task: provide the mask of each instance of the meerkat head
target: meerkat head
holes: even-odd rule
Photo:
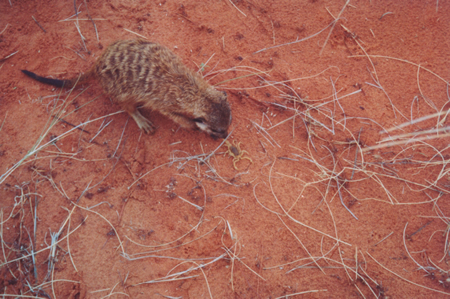
[[[212,87],[207,89],[202,107],[197,112],[193,120],[197,128],[207,133],[215,139],[218,138],[225,138],[228,133],[228,129],[232,121],[231,110],[227,98],[227,93],[223,91],[218,91]]]

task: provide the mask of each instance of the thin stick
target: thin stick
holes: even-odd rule
[[[87,5],[86,0],[84,0],[84,1],[86,8],[89,20],[91,21],[94,27],[94,29],[96,34],[97,42],[99,42],[99,38],[97,29],[96,25],[94,21],[90,15],[89,10]]]
[[[158,278],[152,281],[147,281],[132,285],[132,286],[136,286],[144,284],[156,283],[165,281],[169,281],[182,279],[186,279],[186,277],[182,278],[173,278],[171,277],[176,277],[181,275],[186,274],[195,270],[206,267],[206,266],[214,263],[219,260],[223,259],[226,255],[227,254],[222,254],[210,262],[206,263],[207,264],[202,264],[196,267],[192,268],[190,268],[187,270],[171,274],[161,278]],[[172,279],[167,279],[167,278],[171,278]]]
[[[370,62],[372,66],[375,76],[375,78],[373,78],[372,73],[369,69],[369,73],[372,78],[376,83],[378,88],[380,88],[384,93],[388,99],[393,109],[394,115],[396,119],[396,110],[406,119],[408,119],[393,103],[387,92],[381,84],[377,74],[375,66],[370,57],[366,51],[354,36],[352,35],[353,40],[355,41],[364,53]],[[342,27],[348,31],[350,31],[344,27],[346,26],[341,25]]]
[[[101,125],[98,131],[94,137],[89,141],[89,143],[93,143],[92,142],[108,125],[114,120],[110,120],[105,126],[104,123],[107,120],[105,119]]]
[[[328,237],[336,241],[349,246],[353,246],[349,243],[339,239],[312,227],[305,224],[299,221],[290,215],[279,201],[273,190],[272,184],[271,181],[271,175],[276,159],[274,159],[274,161],[270,169],[269,174],[269,183],[271,190],[273,196],[280,207],[283,211],[284,215],[286,216],[296,223],[300,225],[310,229],[318,233]]]
[[[69,255],[71,262],[76,272],[78,272],[77,268],[73,260],[72,254],[71,254],[70,250],[69,237],[67,237],[67,251]],[[71,221],[69,217],[69,219],[67,231],[67,235],[70,231],[70,227]],[[73,211],[76,208],[74,207],[73,206],[72,210],[69,215],[71,215]]]
[[[230,3],[242,14],[246,17],[247,17],[245,13],[244,13],[234,4],[232,0],[229,0]]]
[[[407,60],[402,59],[388,56],[378,55],[351,55],[353,56],[348,56],[349,58],[362,57],[367,56],[377,58],[384,58],[399,61],[413,65],[417,67],[419,67],[419,64],[414,63]],[[449,85],[450,83],[432,71],[422,66],[420,66],[423,70],[427,71],[435,76],[444,82]]]
[[[274,298],[277,299],[281,299],[290,297],[298,295],[306,294],[311,293],[323,292],[327,292],[329,290],[325,289],[321,289],[319,290],[312,290],[300,292],[291,294],[287,294],[280,297]]]
[[[142,35],[128,29],[124,28],[125,31],[129,32],[145,39],[149,39],[148,38]]]
[[[405,249],[407,253],[410,258],[419,268],[419,269],[423,270],[429,274],[431,273],[429,272],[413,258],[409,252],[409,251],[406,244],[406,229],[408,225],[408,221],[405,225],[403,232],[403,241]]]
[[[447,114],[450,112],[450,109],[443,111],[429,115],[418,118],[412,121],[406,122],[394,127],[393,127],[389,129],[380,131],[380,133],[388,133],[395,130],[404,128],[404,127],[421,122],[432,118]]]
[[[71,18],[74,16],[76,15],[74,15],[72,16],[67,19],[63,20],[59,20],[58,22],[64,22],[71,21]],[[108,19],[96,18],[92,18],[92,20],[99,21],[105,21]],[[91,21],[91,19],[87,18],[89,19],[77,19],[77,21]]]
[[[336,21],[334,21],[329,24],[329,25],[322,29],[318,32],[305,38],[291,42],[274,46],[262,49],[255,52],[252,54],[255,54],[271,49],[280,47],[297,43],[305,41],[314,37],[318,35],[334,24],[335,24]]]
[[[39,23],[34,17],[33,15],[32,17],[33,19],[36,23],[44,32],[44,33],[48,33],[46,31]]]
[[[338,15],[336,19],[335,17],[335,22],[333,22],[333,25],[329,32],[329,33],[319,54],[321,56],[326,45],[332,33],[335,26],[341,15],[344,11],[347,5],[349,4],[350,0],[347,0],[345,4]]]
[[[200,269],[205,279],[205,280],[209,294],[211,299],[213,299],[213,298],[210,287],[208,281],[208,280],[204,271],[202,268],[203,267],[198,268]],[[198,266],[200,266],[197,263],[193,262],[195,264]]]
[[[88,186],[84,189],[79,197],[76,202],[78,204],[81,199],[84,195],[89,189],[89,187],[92,182],[92,180],[86,185]]]
[[[403,277],[398,274],[387,268],[379,262],[367,251],[365,252],[380,266],[387,271],[405,281],[416,286],[435,292],[447,295],[448,297],[450,294],[450,293],[445,292],[431,288],[418,284],[407,279]]]
[[[253,193],[256,201],[266,210],[272,213],[277,215],[278,216],[285,216],[281,213],[279,213],[270,209],[262,204],[259,200],[256,195],[256,188],[259,184],[259,183],[255,185],[253,189]]]
[[[85,57],[83,57],[85,56],[79,53],[79,52],[74,50],[74,49],[67,47],[66,48],[71,50],[76,54],[82,59],[86,61]]]
[[[85,37],[83,36],[79,27],[79,23],[78,22],[74,22],[74,24],[81,38],[81,40],[85,49],[86,52],[89,52],[86,46],[85,41]]]
[[[282,81],[277,81],[273,82],[265,80],[261,77],[259,78],[265,81],[266,85],[262,85],[260,86],[243,88],[241,87],[237,88],[225,87],[221,87],[222,89],[231,90],[250,90],[255,89],[266,88],[271,86],[274,87],[277,85],[284,85],[284,83],[291,82],[299,80],[305,80],[320,76],[322,74],[330,69],[335,68],[339,71],[339,68],[335,66],[331,66],[317,74],[311,76],[303,77],[296,78]],[[267,72],[262,72],[256,73],[257,74],[252,73],[252,74],[240,77],[241,78],[263,74],[269,76]],[[236,79],[235,78],[231,79],[225,80],[216,84],[215,86],[234,80]],[[232,68],[233,71],[236,68]]]
[[[419,131],[410,133],[401,134],[384,138],[380,141],[376,143],[382,143],[388,141],[393,141],[398,139],[407,138],[412,137],[410,136],[416,137],[420,135],[430,134],[434,134],[438,135],[440,133],[445,133],[450,132],[450,126],[446,126],[438,129],[432,129],[423,131]]]
[[[8,111],[6,111],[5,117],[0,127],[0,133],[2,129],[6,120],[8,113]]]
[[[420,72],[421,67],[419,64],[417,72],[417,83],[419,91],[422,97],[429,106],[435,110],[438,111],[437,107],[436,106],[432,101],[425,97],[420,86],[419,74]]]
[[[272,37],[274,46],[276,43],[275,35],[274,26],[272,20],[271,20],[272,34],[273,32]]]
[[[113,153],[112,157],[116,157],[115,156],[118,150],[122,140],[123,136],[129,120],[129,117],[128,117],[125,124],[120,138],[114,153]]]
[[[6,24],[5,28],[0,32],[0,35],[4,33],[3,32],[8,28],[6,27],[10,26],[10,24]]]
[[[40,297],[33,295],[34,296],[30,295],[25,295],[9,294],[1,294],[2,297],[9,297],[22,298],[26,298],[43,299],[48,299],[48,297]],[[5,288],[6,290],[6,287]]]
[[[75,128],[75,127],[79,130],[86,133],[90,134],[90,132],[81,128],[80,127],[68,122],[68,121],[65,120],[57,117],[56,115],[53,115],[54,118],[59,121]]]
[[[7,257],[5,253],[5,247],[4,249],[5,243],[5,241],[3,233],[3,224],[7,221],[3,221],[3,209],[1,209],[0,212],[0,235],[1,241],[0,239],[1,244],[4,261],[4,264],[0,266],[3,266],[5,263],[7,266],[9,271],[14,279],[18,279],[17,278],[9,266],[9,261],[8,263]],[[34,261],[34,254],[33,256],[32,255]],[[33,251],[32,254],[34,251],[33,249]]]
[[[126,254],[128,255],[123,257],[130,260],[134,258],[134,256],[136,256],[153,253],[170,250],[173,249],[193,243],[205,237],[215,231],[217,227],[221,224],[223,219],[221,219],[221,221],[213,228],[208,232],[204,234],[199,237],[187,242],[181,243],[181,244],[170,247],[159,249],[152,250],[144,252],[141,252],[133,254]],[[136,242],[132,240],[127,236],[125,236],[125,238],[134,244],[141,247],[148,248],[152,248],[159,247],[161,246],[144,245]],[[170,242],[162,245],[165,246],[174,242]],[[176,241],[180,240],[182,238],[178,238]],[[193,231],[192,229],[189,233]]]
[[[156,279],[151,281],[147,281],[132,285],[129,287],[132,287],[144,284],[150,284],[164,282],[168,282],[182,280],[198,277],[200,275],[192,275],[194,276],[189,276],[177,278],[165,279]]]
[[[383,14],[379,19],[380,20],[385,16],[391,14],[395,14],[392,12],[387,12]]]
[[[119,242],[119,246],[120,246],[123,254],[125,252],[124,249],[122,240],[121,240],[117,231],[110,221],[101,214],[97,212],[81,206],[76,204],[77,203],[72,202],[72,204],[79,208],[84,210],[95,214],[99,216],[107,222],[114,231],[117,238]]]
[[[149,171],[134,181],[131,185],[127,187],[128,190],[140,180],[144,177],[146,176],[155,170],[160,168],[166,165],[169,165],[173,162],[167,162],[169,163],[165,163],[158,166]]]
[[[179,198],[185,202],[193,206],[199,210],[202,211],[204,210],[204,208],[193,203],[189,201],[178,195],[178,199]]]
[[[0,264],[0,267],[2,267],[11,263],[19,261],[27,258],[47,250],[51,250],[53,246],[57,245],[60,241],[61,242],[70,235],[76,231],[83,225],[81,224],[80,223],[77,227],[68,234],[55,242],[55,244],[52,244],[44,248],[33,253],[27,254],[13,260],[8,261]],[[66,225],[64,224],[63,224],[62,228]]]
[[[310,261],[309,263],[302,265],[296,267],[286,272],[285,273],[285,274],[289,274],[295,270],[300,269],[309,264],[310,264],[314,263],[312,262],[310,257],[304,257],[306,258],[301,258],[284,264],[267,267],[264,267],[263,270],[268,270],[283,267],[302,261]],[[333,246],[328,252],[324,253],[322,251],[322,256],[314,256],[313,259],[317,260],[315,261],[323,260],[328,264],[329,264],[328,260],[338,263],[340,262],[335,261],[328,257],[325,257],[329,254],[334,251],[338,244],[338,242],[336,242]],[[321,237],[322,241],[320,242],[323,242],[323,236]]]
[[[381,240],[375,244],[371,246],[373,246],[374,247],[381,243],[393,234],[394,232],[393,231]]]
[[[0,176],[0,184],[4,182],[9,175],[13,172],[27,159],[32,156],[36,154],[44,148],[53,143],[53,139],[42,145],[39,144],[43,141],[43,137],[37,141],[37,142],[33,148],[18,162],[13,166],[7,170],[4,174]],[[123,111],[118,111],[89,121],[82,123],[79,125],[65,132],[58,136],[58,140],[60,140],[68,136],[68,135],[79,127],[105,118],[114,115],[125,112]],[[48,134],[44,133],[44,136]]]
[[[399,145],[415,142],[419,141],[436,139],[437,138],[441,138],[450,137],[450,132],[446,134],[429,136],[427,136],[405,140],[391,142],[385,143],[379,145],[367,147],[362,149],[363,152],[371,151],[371,150],[389,147]]]
[[[267,131],[267,130],[262,127],[258,124],[252,121],[251,121],[253,125],[255,125],[259,130],[263,132],[269,137],[270,137],[270,138],[280,149],[281,147],[276,141]],[[264,134],[260,134],[274,147],[275,147],[269,139],[264,136]]]
[[[287,225],[282,219],[279,215],[277,215],[279,219],[288,230],[297,240],[309,256],[311,259],[321,271],[322,273],[326,275],[325,271],[321,268],[319,264],[318,264],[316,259],[314,259],[309,251],[303,243],[298,237]]]
[[[0,62],[2,62],[11,57],[19,52],[20,51],[16,51],[16,52],[10,54],[5,57],[0,59]]]

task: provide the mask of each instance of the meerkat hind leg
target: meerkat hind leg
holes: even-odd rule
[[[145,133],[149,133],[151,134],[154,132],[155,128],[151,121],[150,121],[141,114],[138,110],[135,103],[136,103],[136,99],[132,98],[122,95],[117,98],[117,101],[124,110],[128,112],[131,117],[132,117],[138,126],[142,131],[143,129]]]
[[[145,118],[137,109],[132,112],[129,113],[133,118],[140,129],[145,131],[145,133],[150,134],[154,133],[155,129],[155,127],[152,123],[151,121],[146,118]]]

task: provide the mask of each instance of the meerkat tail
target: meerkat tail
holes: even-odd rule
[[[24,74],[33,79],[39,82],[47,84],[58,87],[71,88],[76,84],[85,81],[90,76],[90,72],[86,74],[80,76],[80,78],[76,78],[67,80],[67,79],[63,80],[48,78],[40,76],[32,72],[25,70],[21,70]]]
[[[39,76],[32,72],[26,70],[22,70],[23,73],[33,79],[40,82],[58,87],[69,87],[66,85],[70,85],[65,81],[70,81],[68,80],[61,80],[48,78]]]

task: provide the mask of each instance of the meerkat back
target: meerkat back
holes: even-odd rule
[[[179,58],[166,48],[156,43],[148,42],[141,40],[131,41],[117,41],[107,47],[103,54],[97,61],[95,67],[96,75],[105,92],[111,96],[115,96],[117,101],[125,101],[127,96],[142,96],[146,94],[157,94],[161,88],[158,88],[170,71],[170,64],[180,64]]]

